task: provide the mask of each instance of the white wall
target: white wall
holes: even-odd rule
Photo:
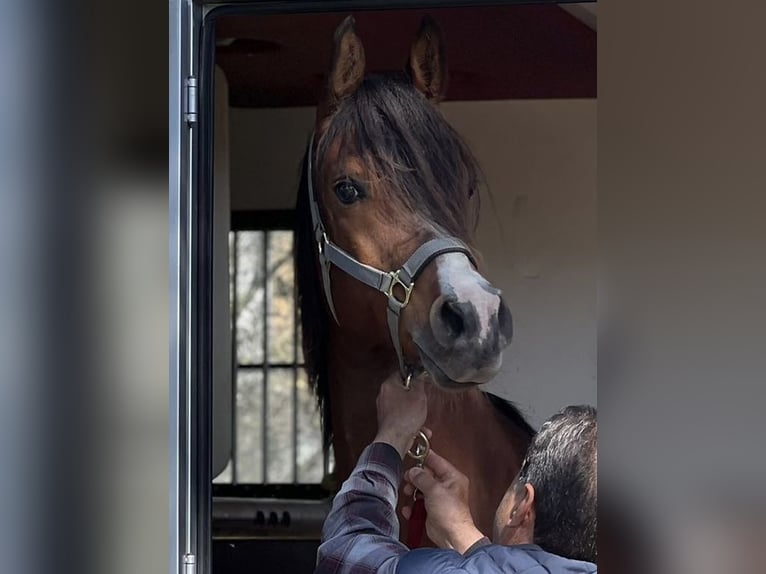
[[[595,100],[537,101],[457,103],[444,107],[447,116],[472,147],[486,174],[492,198],[484,197],[477,243],[484,256],[488,278],[504,291],[513,315],[515,331],[513,342],[505,355],[503,371],[491,387],[501,395],[518,402],[536,425],[560,407],[575,403],[596,404],[596,258],[597,254],[596,187],[596,104]]]
[[[505,292],[514,317],[516,337],[506,354],[502,373],[489,388],[519,404],[535,426],[560,407],[574,403],[596,404],[596,100],[540,100],[530,101],[469,102],[447,103],[442,106],[447,117],[469,142],[486,174],[492,197],[482,196],[482,214],[477,243],[485,259],[487,276]],[[313,122],[314,108],[292,109],[230,109],[232,209],[286,209],[294,206],[300,162]]]

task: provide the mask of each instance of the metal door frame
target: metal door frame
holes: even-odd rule
[[[194,359],[201,355],[198,351],[200,319],[195,303],[201,290],[198,274],[199,215],[196,204],[198,188],[197,161],[198,148],[195,82],[197,76],[199,25],[201,21],[201,7],[190,0],[169,0],[169,154],[170,302],[170,551],[169,570],[171,574],[195,574],[199,557],[206,552],[205,540],[210,529],[205,514],[206,485],[203,479],[210,460],[206,453],[210,440],[205,438],[210,417],[205,413],[210,404],[199,391],[207,386]]]
[[[571,0],[283,0],[236,2],[200,2],[193,0],[169,0],[169,129],[170,319],[170,574],[210,574],[211,570],[212,432],[212,290],[213,140],[215,25],[218,17],[235,14],[286,14],[482,6],[522,4],[553,4],[584,3]]]

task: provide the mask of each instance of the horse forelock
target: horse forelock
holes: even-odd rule
[[[470,245],[478,222],[479,204],[478,186],[484,181],[478,163],[461,137],[447,121],[439,109],[424,98],[405,74],[368,75],[354,93],[342,101],[328,122],[317,143],[316,165],[325,168],[330,160],[341,163],[348,155],[362,160],[371,179],[381,183],[380,187],[388,190],[388,207],[393,222],[401,214],[415,214],[425,223],[444,233],[457,237]]]

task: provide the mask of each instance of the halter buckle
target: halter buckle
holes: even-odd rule
[[[388,298],[390,303],[396,303],[399,309],[403,308],[408,304],[415,284],[412,282],[408,284],[402,281],[399,276],[401,269],[388,273],[390,281],[385,293]],[[394,290],[398,285],[403,289],[404,293],[403,299],[399,299],[396,295]]]
[[[325,232],[318,230],[316,233],[316,241],[317,245],[318,253],[323,256],[324,254],[324,248],[328,241],[328,239]]]
[[[413,442],[406,454],[415,460],[421,466],[430,452],[430,440],[423,430],[420,430],[413,440]]]

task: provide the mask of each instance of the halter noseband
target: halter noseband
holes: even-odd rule
[[[463,243],[453,237],[441,237],[432,239],[419,246],[403,265],[395,271],[385,272],[359,261],[328,239],[320,214],[318,201],[313,184],[313,168],[314,134],[312,134],[308,149],[307,174],[309,202],[319,261],[322,273],[323,288],[330,311],[335,321],[339,324],[332,297],[330,277],[330,266],[334,265],[355,279],[384,294],[387,298],[387,316],[390,336],[398,358],[401,373],[404,380],[408,380],[413,374],[413,370],[406,367],[399,334],[399,323],[401,312],[409,303],[414,286],[414,281],[423,269],[434,259],[440,255],[448,253],[464,253],[475,266],[475,261],[471,252]],[[401,298],[397,296],[396,291],[400,291]]]

